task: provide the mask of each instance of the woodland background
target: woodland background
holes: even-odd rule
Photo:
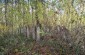
[[[85,0],[0,0],[0,55],[85,55]]]

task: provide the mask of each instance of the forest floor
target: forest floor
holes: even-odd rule
[[[28,40],[24,43],[23,44],[21,47],[20,44],[18,44],[9,51],[5,54],[7,55],[85,55],[85,53],[81,50],[77,48],[74,47],[76,46],[72,47],[74,46],[70,46],[66,43],[62,41],[62,43],[59,42],[54,38],[50,36],[50,38],[46,39],[46,38],[39,42],[37,42],[34,40]]]

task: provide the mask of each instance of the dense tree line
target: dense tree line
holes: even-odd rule
[[[45,31],[44,30],[46,31],[48,29],[50,31],[49,27],[50,28],[52,28],[54,25],[54,27],[58,25],[63,25],[68,26],[68,28],[71,28],[73,22],[73,24],[76,24],[80,21],[81,24],[82,22],[81,23],[80,19],[79,16],[80,17],[77,10],[75,10],[75,5],[74,7],[75,3],[73,2],[76,2],[75,0],[67,1],[68,0],[64,1],[59,0],[50,1],[46,0],[48,1],[44,0],[4,0],[4,7],[2,8],[3,12],[2,10],[3,14],[2,12],[3,16],[2,16],[3,18],[1,19],[4,19],[4,22],[2,21],[5,25],[6,26],[10,27],[12,29],[11,31],[13,32],[15,31],[21,33],[22,33],[21,29],[25,30],[24,31],[23,34],[24,32],[25,36],[28,36],[26,37],[30,36],[30,31],[31,33],[31,37],[32,36],[35,36],[32,38],[36,38],[36,35],[39,40],[40,38],[40,34],[39,34],[41,31],[41,30]],[[61,19],[62,20],[65,19],[61,17],[66,17],[66,20],[63,21],[63,24],[62,23]],[[64,24],[65,21],[67,21],[69,22]],[[79,0],[78,2],[81,3],[81,1]],[[75,19],[75,17],[78,17],[78,18]],[[74,18],[71,16],[75,16]],[[33,33],[31,32],[35,32],[36,33]],[[83,19],[83,18],[81,19],[82,21]],[[10,31],[10,29],[8,30]],[[15,30],[19,30],[17,31]],[[37,33],[38,31],[39,33]],[[69,9],[66,9],[67,8]],[[70,27],[69,26],[70,24]]]

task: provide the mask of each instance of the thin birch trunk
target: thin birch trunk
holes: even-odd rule
[[[41,27],[37,26],[37,37],[36,41],[40,41],[40,28]]]
[[[27,34],[26,35],[28,39],[30,36],[30,30],[28,26],[26,28],[26,32]]]

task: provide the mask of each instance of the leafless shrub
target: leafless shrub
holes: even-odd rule
[[[50,29],[51,33],[50,31],[50,35],[44,37],[45,40],[52,39],[62,43],[68,43],[66,44],[71,45],[71,41],[72,41],[70,32],[65,26],[61,26],[59,25],[57,26],[52,29]]]
[[[85,49],[85,26],[81,26],[73,28],[71,32],[73,41],[74,41],[74,44],[77,44],[81,46],[81,48]]]

